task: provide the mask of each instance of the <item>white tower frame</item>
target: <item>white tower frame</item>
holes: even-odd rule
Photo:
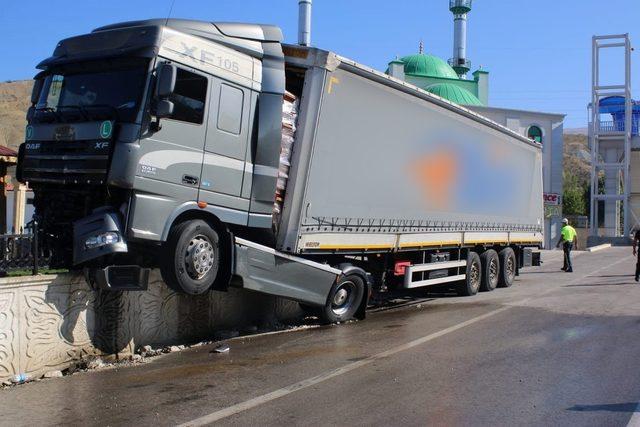
[[[592,91],[590,139],[591,157],[591,194],[590,217],[590,236],[598,236],[598,201],[616,202],[615,217],[613,224],[616,224],[615,237],[628,237],[630,233],[630,217],[631,213],[630,198],[630,167],[632,124],[631,67],[631,43],[628,33],[617,35],[593,36],[592,41]],[[624,84],[616,85],[600,85],[600,53],[601,49],[624,47],[625,71]],[[625,100],[625,109],[624,130],[618,130],[601,126],[599,106],[601,99],[611,96],[622,96]],[[605,187],[604,194],[599,194],[599,171],[605,171],[606,174],[616,171],[622,185],[616,185],[616,190],[612,192]],[[601,158],[601,143],[610,148],[615,147],[622,149],[622,157],[613,162]],[[621,231],[618,225],[619,209],[623,208],[623,225]],[[605,216],[609,213],[605,207]]]

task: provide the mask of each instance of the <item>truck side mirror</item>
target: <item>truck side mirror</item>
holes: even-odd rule
[[[164,63],[159,67],[157,75],[156,92],[156,97],[159,99],[165,99],[169,97],[173,92],[175,88],[177,72],[177,69],[175,65]]]
[[[40,78],[41,79],[35,79],[34,82],[31,95],[31,104],[34,105],[38,103],[41,91],[43,87],[44,81],[44,80]]]
[[[166,99],[162,99],[157,101],[156,108],[156,114],[155,114],[157,118],[162,118],[171,117],[173,113],[174,109],[174,103]]]

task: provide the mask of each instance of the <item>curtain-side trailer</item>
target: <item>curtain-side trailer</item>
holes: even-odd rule
[[[521,266],[537,264],[543,235],[541,146],[473,112],[325,50],[281,44],[282,34],[277,27],[168,19],[116,24],[61,42],[36,77],[26,141],[20,149],[19,178],[34,187],[36,211],[45,234],[58,253],[61,265],[85,268],[89,280],[106,289],[145,289],[149,268],[159,267],[169,287],[192,294],[235,286],[296,300],[331,322],[362,316],[371,292],[435,285],[452,286],[463,296],[512,284]]]

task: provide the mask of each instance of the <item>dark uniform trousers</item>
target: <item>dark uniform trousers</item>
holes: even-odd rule
[[[571,251],[573,247],[573,243],[571,242],[566,242],[566,240],[563,244],[564,259],[564,263],[563,270],[568,271],[572,271],[571,252]],[[638,265],[635,270],[638,271]]]

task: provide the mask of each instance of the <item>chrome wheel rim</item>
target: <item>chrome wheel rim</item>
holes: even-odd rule
[[[511,256],[507,258],[506,267],[506,273],[507,277],[512,278],[514,277],[515,271],[515,263],[513,257],[511,257]]]
[[[349,311],[352,307],[355,301],[357,288],[354,282],[349,280],[340,284],[336,290],[331,300],[331,309],[333,313],[339,316],[344,314]]]
[[[186,270],[191,278],[197,280],[201,279],[210,271],[214,264],[215,258],[215,250],[209,238],[203,235],[197,235],[192,238],[187,246],[184,259]]]
[[[474,262],[471,264],[470,271],[470,283],[472,287],[474,290],[478,288],[479,288],[480,282],[480,269],[478,265],[478,263]]]
[[[493,258],[490,263],[489,266],[489,278],[491,283],[496,283],[498,279],[499,271],[497,259]]]

